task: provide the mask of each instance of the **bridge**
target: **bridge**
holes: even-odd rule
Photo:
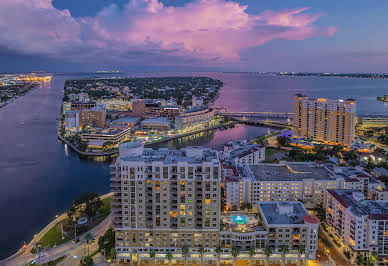
[[[217,114],[222,116],[231,117],[239,121],[249,123],[265,125],[272,126],[291,125],[291,121],[293,117],[294,113],[288,112],[228,112],[226,108],[217,108]]]
[[[292,119],[294,114],[295,113],[287,112],[229,112],[225,110],[227,109],[221,109],[223,110],[218,110],[217,114],[224,116],[235,117],[240,117],[253,118],[251,117],[260,118],[267,118],[265,119],[271,118],[275,118],[282,119],[280,118],[287,119]]]

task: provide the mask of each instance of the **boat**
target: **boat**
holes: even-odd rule
[[[378,101],[387,102],[388,102],[388,95],[387,94],[383,96],[378,96],[377,99]]]
[[[22,122],[18,123],[22,126],[24,126],[24,122]]]

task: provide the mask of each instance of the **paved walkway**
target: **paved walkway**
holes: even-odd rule
[[[65,213],[56,218],[37,234],[34,237],[31,242],[17,252],[13,255],[7,258],[2,261],[0,261],[0,265],[22,265],[26,264],[35,259],[35,257],[38,255],[30,253],[30,251],[39,240],[54,226],[59,222],[67,218],[67,214]],[[71,249],[78,246],[82,244],[81,241],[75,245],[70,241],[50,249],[43,251],[48,254],[45,256],[44,261],[50,261],[65,255],[67,249]],[[105,227],[111,225],[111,215],[89,231],[91,234],[98,232]],[[108,193],[99,197],[102,199],[109,197],[113,195],[113,193]],[[80,238],[82,238],[85,232]],[[51,260],[45,260],[49,258]]]

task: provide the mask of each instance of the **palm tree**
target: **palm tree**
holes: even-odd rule
[[[300,245],[297,250],[298,252],[298,266],[301,266],[301,254],[305,254],[305,246]],[[306,261],[306,258],[305,259]]]
[[[89,245],[94,242],[95,239],[93,237],[90,233],[86,233],[85,237],[84,238],[84,244],[88,245],[87,246],[87,248],[88,252],[87,253],[89,257]]]
[[[264,249],[265,256],[266,254],[266,258],[265,265],[268,266],[269,264],[269,259],[273,252],[271,247],[270,246],[266,246],[265,251]]]
[[[156,261],[156,257],[155,259],[156,255],[156,251],[153,249],[152,248],[149,252],[150,258],[152,258],[152,265],[154,266]]]
[[[369,253],[369,255],[365,260],[366,265],[370,266],[374,266],[376,264],[377,260],[377,256],[375,252],[371,252],[373,253]]]
[[[198,251],[199,251],[200,255],[200,265],[203,266],[204,266],[203,261],[203,254],[205,250],[203,247],[200,247]]]
[[[254,265],[252,263],[253,256],[257,255],[256,254],[256,250],[254,248],[250,248],[249,251],[249,257],[250,255],[249,262],[249,266],[250,266]]]
[[[288,246],[284,245],[282,246],[281,246],[280,250],[282,253],[282,258],[281,265],[284,266],[285,266],[286,258],[286,254],[290,253],[289,252]]]
[[[217,260],[217,266],[220,266],[220,255],[222,251],[222,250],[220,246],[218,246],[215,251],[216,252]]]
[[[233,265],[236,266],[236,258],[239,256],[240,252],[239,248],[235,247],[233,247],[232,250],[233,261]]]
[[[168,265],[171,266],[172,265],[171,262],[173,256],[171,252],[169,250],[167,254],[166,253],[166,257],[168,260]]]
[[[184,257],[184,265],[187,266],[187,256],[189,252],[189,250],[187,246],[183,246],[182,249],[182,254]]]

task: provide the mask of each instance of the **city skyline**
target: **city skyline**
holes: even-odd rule
[[[293,71],[336,72],[385,72],[387,65],[385,45],[387,38],[378,32],[384,23],[384,2],[373,6],[361,1],[351,1],[317,3],[302,1],[290,1],[286,3],[272,3],[265,1],[236,0],[232,1],[218,0],[198,0],[186,1],[130,0],[92,1],[35,0],[31,1],[21,0],[14,1],[7,0],[0,2],[0,27],[4,29],[0,41],[0,71],[94,71],[103,69],[129,71]]]

